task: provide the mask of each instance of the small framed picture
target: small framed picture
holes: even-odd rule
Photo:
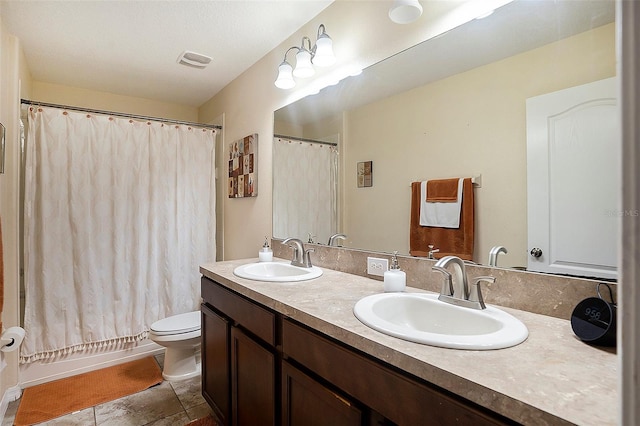
[[[229,155],[228,162],[229,166],[228,177],[228,198],[256,197],[258,195],[257,178],[257,152],[258,134],[256,133],[232,142],[229,146]]]
[[[359,188],[364,187],[372,187],[372,161],[368,161],[364,162],[357,162],[357,185]]]

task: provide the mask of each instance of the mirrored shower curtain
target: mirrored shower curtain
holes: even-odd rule
[[[198,309],[200,301],[200,264],[215,259],[215,130],[44,107],[31,106],[29,110],[25,166],[24,240],[25,300],[24,327],[26,331],[20,359],[22,363],[51,358],[80,350],[100,348],[145,338],[151,323],[166,316]]]
[[[326,243],[331,235],[337,232],[338,149],[334,144],[314,142],[292,138],[275,137],[273,153],[273,235],[278,238],[297,237],[306,242],[310,233],[316,242]]]

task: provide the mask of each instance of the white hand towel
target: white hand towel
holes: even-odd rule
[[[456,202],[443,203],[439,202],[427,202],[427,181],[421,182],[420,222],[420,226],[425,226],[447,228],[459,228],[460,224],[461,208],[463,192],[463,177],[458,180],[458,196]]]

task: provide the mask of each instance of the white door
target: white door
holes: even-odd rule
[[[591,277],[616,278],[618,228],[621,213],[621,138],[616,96],[616,78],[611,78],[527,99],[527,165],[529,270]]]

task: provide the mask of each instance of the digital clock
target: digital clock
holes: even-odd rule
[[[591,297],[582,301],[575,307],[571,317],[571,325],[574,332],[581,340],[587,343],[600,346],[616,346],[616,306],[598,297]]]

